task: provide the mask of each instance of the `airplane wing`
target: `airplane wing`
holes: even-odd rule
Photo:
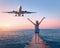
[[[1,12],[4,13],[14,13],[12,12]]]
[[[1,12],[4,13],[9,13],[14,14],[12,13],[17,14],[19,13],[16,11],[9,11],[5,12]]]
[[[35,12],[30,12],[26,11],[27,15],[29,13],[37,13]]]
[[[33,12],[25,11],[20,12],[23,14],[28,14],[35,13],[37,12]]]

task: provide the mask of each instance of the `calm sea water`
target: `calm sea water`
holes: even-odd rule
[[[11,31],[6,31],[0,32],[0,48],[24,48],[25,46],[32,37],[34,33],[34,30],[32,29],[22,29],[24,30]],[[51,48],[60,48],[60,29],[40,29],[40,36],[46,43],[46,44],[51,46]]]

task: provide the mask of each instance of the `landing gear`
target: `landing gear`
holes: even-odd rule
[[[22,16],[24,16],[23,13]]]
[[[16,14],[15,16],[17,16]]]

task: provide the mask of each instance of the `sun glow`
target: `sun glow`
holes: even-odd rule
[[[8,24],[4,24],[4,27],[10,27],[12,25]]]
[[[1,28],[6,28],[4,29],[9,28],[12,26],[9,24],[2,24],[1,26],[0,24]]]
[[[3,31],[8,31],[12,29],[11,24],[3,24],[1,25],[0,26],[0,30]]]

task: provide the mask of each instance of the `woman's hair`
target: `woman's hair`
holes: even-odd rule
[[[38,20],[36,20],[36,24],[39,24]]]

